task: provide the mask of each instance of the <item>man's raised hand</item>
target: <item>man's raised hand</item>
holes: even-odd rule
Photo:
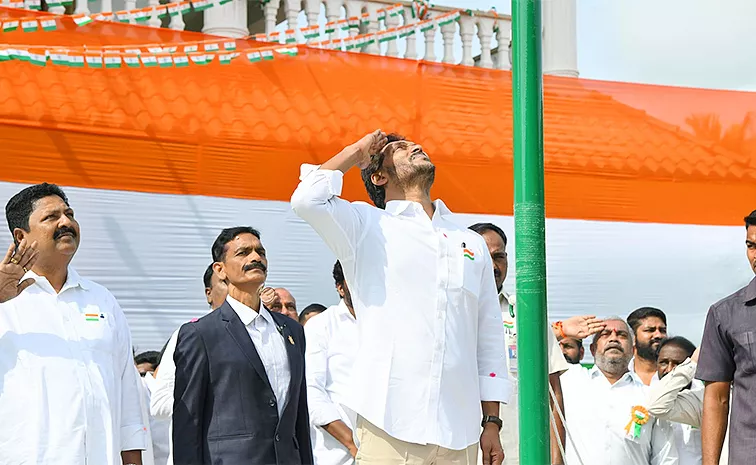
[[[378,129],[362,138],[353,145],[359,152],[360,157],[356,165],[360,169],[366,168],[369,164],[371,159],[371,155],[378,153],[387,145],[387,135],[382,130]]]
[[[16,248],[14,244],[9,245],[8,250],[0,264],[0,304],[16,297],[25,289],[34,283],[34,279],[30,278],[20,281],[28,269],[32,268],[38,256],[37,243],[33,242],[30,246],[24,238]]]

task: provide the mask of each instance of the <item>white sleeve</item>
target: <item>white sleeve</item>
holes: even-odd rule
[[[174,358],[174,354],[178,337],[178,329],[171,336],[167,344],[160,363],[154,389],[151,394],[150,409],[151,415],[156,418],[166,419],[172,417],[174,398],[174,392],[176,368]]]
[[[357,244],[361,238],[365,221],[361,214],[360,209],[351,203],[338,197],[341,193],[343,182],[343,175],[342,171],[320,170],[317,166],[309,165],[303,165],[301,169],[300,183],[291,198],[291,205],[294,212],[314,229],[338,258],[343,261],[352,259],[354,255]]]
[[[567,371],[569,369],[569,365],[564,357],[562,350],[550,326],[547,321],[546,329],[548,366],[548,374],[555,374]]]
[[[655,419],[654,422],[651,441],[651,451],[649,465],[679,465],[679,457],[673,432],[673,428],[669,422],[664,420]]]
[[[305,356],[307,399],[311,423],[316,426],[324,426],[341,418],[339,410],[330,398],[326,390],[328,355],[328,344],[329,336],[325,319],[328,317],[324,314],[312,318],[304,328],[307,342]]]
[[[703,413],[703,390],[697,390],[683,389],[692,382],[696,369],[696,364],[688,359],[670,372],[651,387],[649,395],[649,413],[659,418],[675,422],[687,424],[696,427],[700,427]]]
[[[481,401],[496,401],[504,403],[509,403],[512,390],[512,385],[507,368],[506,355],[504,345],[505,336],[502,315],[492,269],[493,265],[489,253],[482,253],[483,269],[481,286],[478,301],[478,329],[477,358],[479,379],[480,397]]]
[[[134,363],[130,330],[122,310],[113,296],[111,294],[116,335],[117,368],[120,380],[121,400],[120,425],[120,451],[139,450],[145,450],[147,442],[146,427],[142,422],[140,396],[142,392],[139,385],[141,381]]]

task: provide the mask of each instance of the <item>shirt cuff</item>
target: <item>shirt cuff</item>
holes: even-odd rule
[[[310,419],[313,425],[318,426],[324,426],[338,420],[342,419],[338,409],[334,406],[329,404],[327,405],[323,405],[315,409],[310,408]]]
[[[512,382],[506,377],[479,376],[479,380],[480,398],[482,402],[491,401],[505,403],[509,403],[512,392]]]
[[[127,426],[122,426],[120,430],[121,446],[121,451],[140,450],[146,450],[147,438],[147,428],[142,425],[131,425]]]
[[[327,183],[328,189],[328,194],[331,196],[340,196],[343,188],[343,172],[339,170],[323,170],[319,169],[321,165],[302,164],[300,168],[300,182],[313,176],[319,177]],[[315,178],[310,181],[314,182]]]

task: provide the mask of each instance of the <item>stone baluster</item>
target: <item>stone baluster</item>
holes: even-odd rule
[[[406,38],[406,43],[405,58],[410,59],[418,59],[417,46],[417,33],[420,30],[417,30],[416,33],[411,35]],[[410,10],[411,6],[409,8],[405,7],[404,11],[405,25],[410,25],[415,23],[418,21],[417,18],[413,18]]]
[[[125,0],[124,4],[125,4],[124,10],[132,10],[136,9],[136,0]],[[134,22],[133,18],[130,22],[133,23],[135,23]]]
[[[161,25],[161,20],[158,16],[157,14],[153,14],[147,22],[148,25],[154,27],[160,27]],[[159,0],[149,0],[148,2],[148,6],[153,7],[155,7],[159,5]]]
[[[85,0],[79,0],[77,1],[76,2],[76,7],[74,13],[75,14],[85,14],[89,15],[91,12],[89,8],[89,2]]]
[[[113,12],[112,0],[101,0],[100,5],[100,12],[104,13],[109,12]]]
[[[493,62],[491,54],[491,44],[496,23],[494,18],[483,17],[481,16],[477,18],[478,36],[480,43],[481,51],[480,60],[478,64],[480,67],[487,68],[493,68]]]
[[[454,39],[457,27],[457,22],[452,22],[440,27],[441,31],[444,47],[443,63],[455,63],[453,46],[454,44]]]
[[[48,7],[48,12],[61,15],[65,14],[65,7],[61,5],[60,6]]]
[[[176,15],[171,17],[170,18],[169,28],[173,30],[184,30],[185,28],[185,23],[183,19],[183,15],[180,13]]]
[[[215,6],[204,11],[204,26],[202,32],[207,34],[237,38],[245,37],[249,35],[247,24],[247,0],[234,0],[221,6]]]
[[[298,22],[298,17],[300,12],[302,8],[302,0],[284,0],[284,5],[285,13],[287,24],[287,29],[291,30],[292,29],[296,31],[299,27]]]
[[[469,66],[474,66],[474,60],[472,54],[472,42],[474,34],[475,24],[475,18],[467,15],[462,15],[460,18],[460,34],[462,42],[462,59],[461,64]]]
[[[509,21],[501,20],[497,20],[498,30],[496,34],[498,45],[496,64],[496,68],[502,70],[511,70],[510,49],[511,25]]]
[[[372,3],[370,3],[367,5],[369,17],[369,22],[367,26],[367,34],[373,34],[379,31],[380,27],[379,21],[377,16],[377,12],[383,5]],[[380,55],[381,51],[380,45],[378,43],[376,39],[374,43],[366,46],[363,51],[367,53]]]
[[[340,19],[343,5],[343,0],[326,0],[326,17],[327,23],[333,23]],[[338,27],[336,27],[335,31],[331,33],[329,38],[332,40],[339,38],[340,34]]]
[[[277,16],[278,10],[280,6],[280,0],[271,0],[264,5],[263,9],[265,21],[265,33],[269,34],[275,31],[277,20]],[[245,20],[246,22],[246,15]]]
[[[395,57],[399,57],[397,40],[391,40],[385,43],[387,44],[386,56]],[[391,16],[387,13],[385,21],[386,27],[388,29],[397,27],[401,24],[401,20],[400,16]]]
[[[426,61],[433,62],[437,60],[435,53],[435,43],[436,27],[428,29],[424,32],[425,42],[425,54],[423,59]]]
[[[361,0],[346,0],[346,18],[348,19],[356,17],[359,18],[361,14]],[[358,35],[360,30],[350,27],[348,35],[352,37]]]
[[[318,25],[318,19],[320,14],[321,2],[320,0],[305,0],[305,12],[307,20],[307,25],[310,27]],[[316,38],[312,39],[308,39],[307,42],[309,43],[321,40],[320,38]]]

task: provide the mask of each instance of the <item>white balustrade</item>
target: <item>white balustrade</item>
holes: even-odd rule
[[[279,32],[357,17],[361,19],[359,29],[351,27],[344,31],[339,24],[328,37],[310,38],[306,42],[352,37],[361,33],[376,33],[382,30],[416,24],[421,21],[412,15],[412,1],[405,0],[269,0],[260,8],[259,0],[234,0],[223,5],[216,4],[218,0],[210,0],[214,5],[200,14],[204,15],[203,32],[224,36],[241,38],[250,34]],[[385,42],[385,47],[378,41],[352,51],[416,60],[420,58],[426,61],[458,64],[505,70],[511,69],[511,17],[491,11],[474,11],[464,10],[457,21],[433,28],[415,28],[412,34]],[[577,76],[575,9],[575,0],[560,0],[556,2],[544,2],[543,10],[544,26],[544,70],[554,74]],[[76,4],[75,13],[91,14],[131,9],[179,0],[79,0]],[[434,18],[458,9],[452,6],[431,6],[426,17]],[[379,19],[378,12],[399,3],[403,5],[402,14]],[[181,14],[171,17],[168,27],[175,30],[182,30],[186,27],[184,19]],[[157,28],[161,25],[160,18],[153,17],[146,23]],[[248,2],[249,8],[260,9],[252,12],[253,24],[247,24]],[[52,7],[49,11],[63,14],[64,7]],[[459,9],[464,8],[465,0],[447,0],[451,3],[459,2]],[[362,13],[368,13],[367,21],[362,21]],[[305,42],[299,33],[298,40]]]

